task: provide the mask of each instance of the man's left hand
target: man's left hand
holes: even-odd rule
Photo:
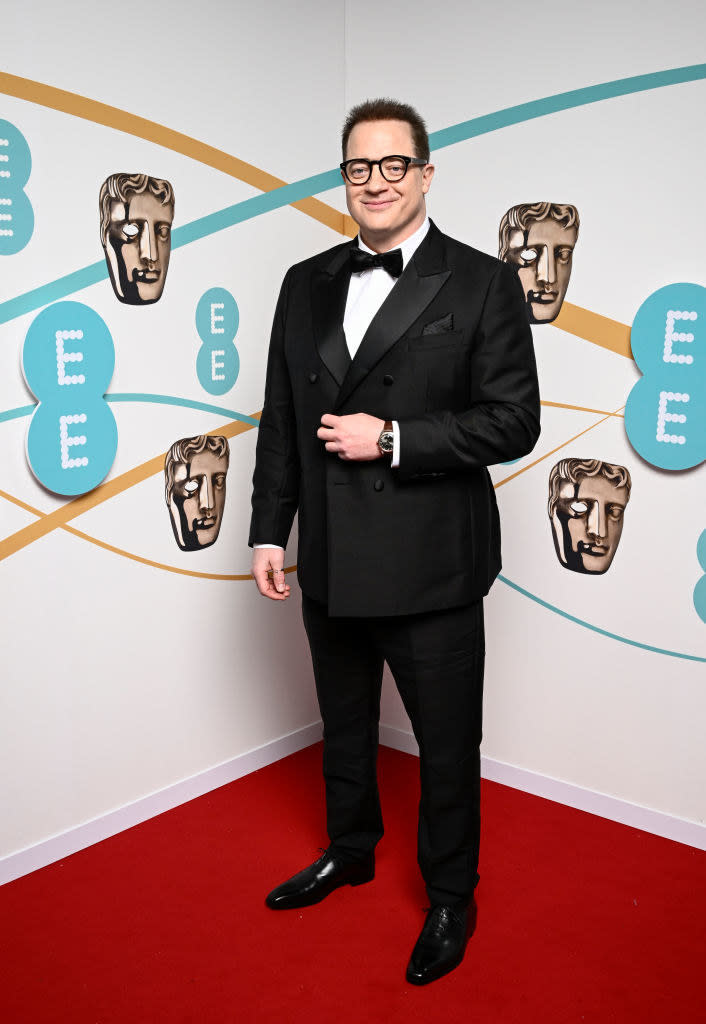
[[[335,453],[343,460],[369,461],[382,457],[377,442],[385,424],[384,420],[362,413],[340,416],[325,413],[320,420],[322,425],[317,431],[317,437],[325,442],[325,447],[328,452]]]

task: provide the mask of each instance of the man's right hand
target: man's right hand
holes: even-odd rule
[[[269,547],[259,547],[253,549],[252,568],[252,574],[260,593],[267,598],[278,601],[284,600],[290,595],[291,589],[286,580],[283,567],[284,563],[284,552],[281,548]]]

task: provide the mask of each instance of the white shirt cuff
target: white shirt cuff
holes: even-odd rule
[[[391,464],[391,468],[396,468],[399,466],[400,458],[400,433],[398,421],[394,420],[392,421],[393,435],[393,450]]]
[[[278,545],[274,544],[262,543],[257,544],[253,544],[253,549],[266,548],[271,548],[279,550],[286,550]]]

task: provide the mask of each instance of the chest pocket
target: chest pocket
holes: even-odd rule
[[[426,411],[438,411],[443,410],[460,411],[468,407],[470,392],[469,367],[470,349],[462,331],[451,331],[418,336],[408,339],[407,345],[415,376],[424,390]]]
[[[409,338],[407,342],[407,347],[409,352],[413,352],[436,351],[440,349],[451,348],[458,348],[463,346],[463,332],[459,331],[440,331],[442,332],[424,334]]]

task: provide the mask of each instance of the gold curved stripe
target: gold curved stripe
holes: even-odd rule
[[[147,559],[103,541],[66,524],[59,528],[79,538],[111,552],[130,559],[162,570],[184,575],[219,580],[236,581],[253,580],[252,574],[233,574],[211,573],[189,570]],[[44,518],[46,514],[7,492],[0,490],[0,497],[40,518]],[[296,565],[284,568],[284,573],[290,573],[296,571]]]
[[[96,488],[89,493],[73,499],[51,513],[46,514],[4,491],[0,490],[1,497],[39,517],[37,521],[17,531],[0,542],[0,561],[58,528],[64,529],[78,537],[112,552],[156,568],[185,575],[222,580],[243,580],[252,578],[251,574],[212,574],[183,569],[147,559],[102,541],[67,525],[71,520],[153,475],[163,471],[165,455],[162,453]],[[600,420],[538,459],[495,484],[496,489],[534,466],[611,417],[620,415],[621,406],[613,412],[606,413]],[[233,437],[254,428],[253,424],[233,421],[225,426],[214,428],[207,434]],[[559,403],[543,402],[543,404],[580,411],[595,411]],[[297,569],[296,565],[285,568],[285,572],[291,572]],[[252,415],[252,419],[259,419],[259,412]]]
[[[608,419],[619,414],[624,405],[621,405],[618,409],[605,415],[598,421],[532,462],[526,466],[497,482],[494,486],[496,489],[527,471],[557,452],[578,438],[586,434]]]
[[[624,417],[624,414],[620,412],[609,412],[605,410],[601,410],[562,403],[542,400],[540,404],[544,406],[564,409],[592,413],[607,416],[611,416]]]
[[[236,581],[253,580],[252,573],[240,574],[213,573],[190,570],[144,558],[126,550],[107,543],[68,525],[63,525],[64,530],[80,538],[118,555],[161,570],[188,576],[223,581]],[[296,571],[296,565],[284,568],[284,573],[290,573]]]
[[[526,466],[508,476],[494,485],[494,489],[521,475],[578,438],[586,434],[608,419],[621,416],[624,404],[614,411],[604,413],[600,410],[593,410],[571,405],[543,401],[541,404],[571,410],[602,413],[602,418],[593,424]],[[244,580],[253,579],[252,574],[240,575],[231,575],[200,573],[169,566],[150,560],[141,557],[115,547],[79,531],[72,527],[64,526],[66,530],[84,539],[114,552],[148,565],[174,572],[214,579],[229,580]],[[285,568],[285,573],[296,571],[296,564]]]
[[[256,167],[211,146],[152,121],[86,97],[4,72],[0,72],[0,92],[127,133],[157,144],[219,170],[264,192],[283,186],[286,182]],[[157,567],[189,575],[205,575],[209,578],[238,579],[250,577],[203,574],[164,565],[144,559],[106,544],[66,525],[69,521],[162,470],[164,453],[68,502],[51,513],[42,514],[1,491],[1,495],[41,517],[37,521],[0,541],[0,561],[58,528],[63,528],[105,548]],[[631,359],[628,326],[566,302],[554,325],[587,341]],[[355,237],[358,228],[352,218],[311,197],[291,204],[298,210],[347,237]],[[496,488],[520,475],[611,416],[621,415],[616,410],[534,462],[497,483]],[[232,437],[253,427],[250,423],[235,422],[208,432]],[[543,405],[599,413],[603,411],[544,401]]]
[[[42,511],[37,509],[11,494],[0,489],[0,497],[34,515],[40,517],[46,515]]]
[[[81,515],[85,512],[116,496],[130,487],[147,479],[151,476],[164,471],[165,452],[102,484],[86,494],[78,496],[40,519],[0,541],[0,561]],[[206,434],[232,437],[252,429],[254,425],[240,421],[233,421],[223,426],[218,426]],[[258,413],[251,418],[260,418]]]
[[[147,140],[221,171],[264,192],[283,186],[286,182],[244,161],[189,136],[118,108],[68,91],[0,71],[0,92]],[[631,359],[629,326],[565,301],[553,325],[602,347]],[[290,204],[295,208],[346,237],[356,237],[357,226],[351,217],[314,198],[310,197]]]
[[[631,359],[632,355],[630,344],[630,327],[624,324],[565,301],[558,316],[552,325],[601,347]]]
[[[288,183],[250,164],[191,137],[121,109],[83,96],[11,74],[0,72],[0,92],[144,139],[198,161],[265,192],[273,190]],[[339,233],[352,238],[357,234],[357,226],[349,216],[314,198],[310,197],[290,204],[295,208]]]

